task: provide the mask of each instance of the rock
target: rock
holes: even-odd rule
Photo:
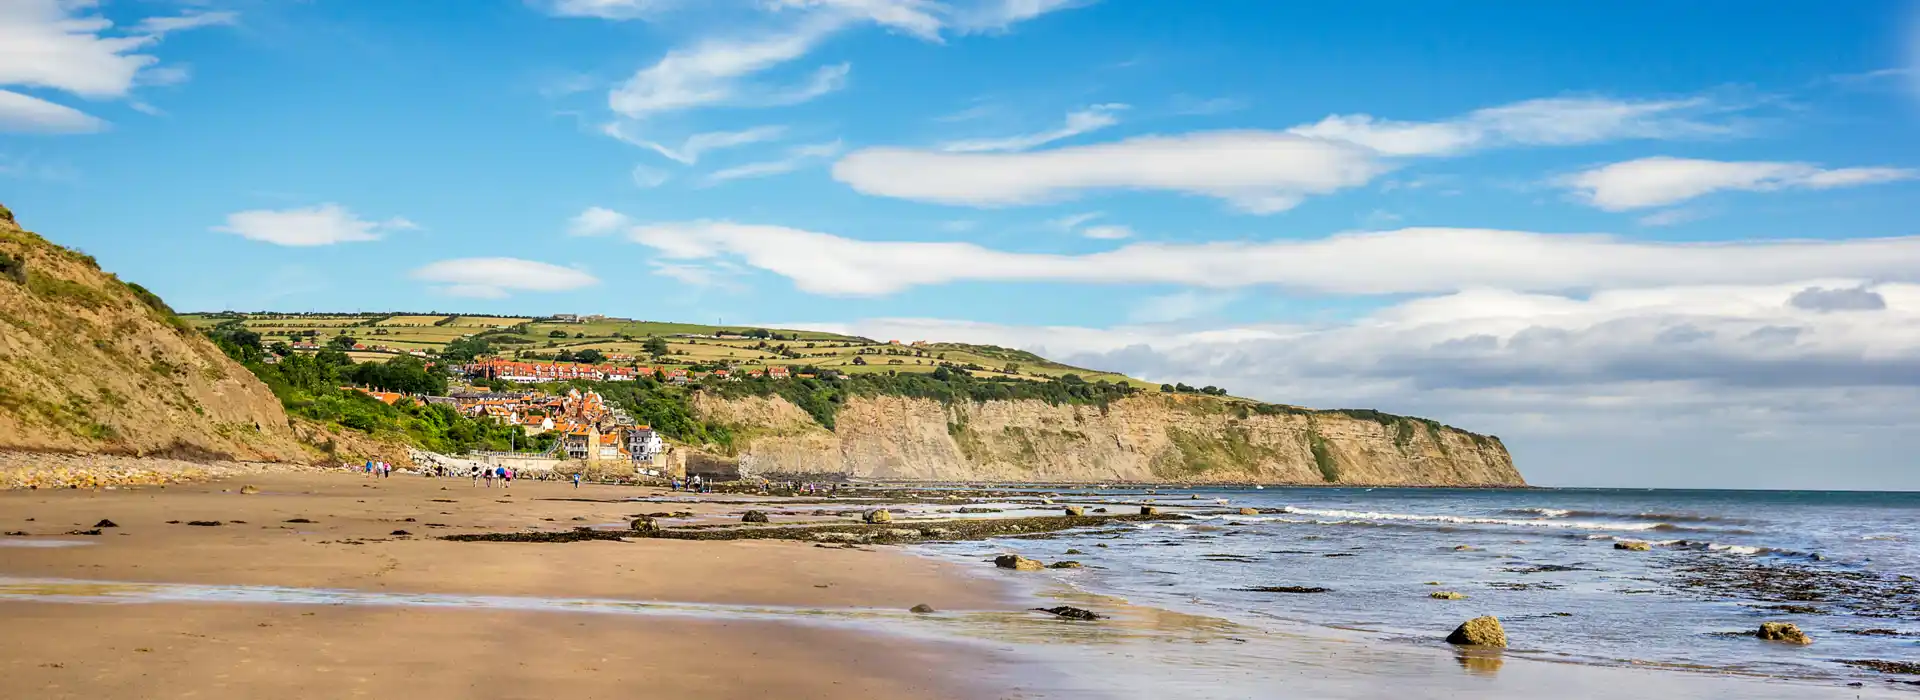
[[[1469,545],[1459,545],[1453,548],[1454,551],[1481,551],[1477,548]]]
[[[1249,588],[1235,589],[1246,592],[1281,593],[1297,593],[1304,594],[1328,592],[1330,589],[1322,587],[1284,586],[1259,586]]]
[[[923,603],[913,606],[910,610],[911,612],[921,614],[929,614],[937,612],[936,609],[929,605]]]
[[[253,495],[259,493],[259,489],[252,485],[245,485],[240,489],[240,493],[244,495]]]
[[[311,524],[315,522],[307,518],[292,518],[283,522],[293,524]]]
[[[1075,569],[1084,568],[1080,562],[1068,560],[1063,560],[1049,565],[1048,568],[1057,569]]]
[[[1081,506],[1069,505],[1064,508],[1065,515],[1078,517],[1085,514],[1084,508]]]
[[[1076,620],[1091,621],[1102,619],[1102,616],[1088,610],[1067,606],[1058,606],[1053,608],[1037,608],[1033,610],[1045,612],[1064,618]]]
[[[30,533],[23,531],[9,531],[4,534],[7,536],[29,536]]]
[[[196,520],[194,521],[188,521],[186,524],[190,526],[199,526],[206,527],[223,525],[222,521],[204,521]]]
[[[1259,515],[1259,509],[1248,507],[1244,507],[1239,509],[1238,513],[1241,515]]]
[[[1642,541],[1622,541],[1614,543],[1613,548],[1617,550],[1645,552],[1646,551],[1651,551],[1652,547],[1650,543]]]
[[[742,517],[742,522],[747,523],[766,523],[770,522],[768,514],[762,511],[756,510],[748,510]]]
[[[1189,500],[1200,500],[1200,495],[1196,494],[1191,494]]]
[[[1469,620],[1462,624],[1446,638],[1449,643],[1460,645],[1482,646],[1503,648],[1507,646],[1507,640],[1503,627],[1497,618],[1490,616],[1483,616]]]
[[[630,521],[630,530],[637,532],[656,532],[659,528],[654,518],[649,516],[641,516]]]
[[[91,529],[89,530],[75,530],[65,533],[69,535],[90,536],[100,536],[103,532],[99,529]]]
[[[1444,600],[1461,600],[1468,597],[1464,594],[1452,591],[1436,591],[1429,594],[1429,598]]]
[[[94,528],[115,528],[119,526],[109,519],[103,519],[95,524]]]
[[[863,514],[862,517],[865,522],[875,524],[893,522],[892,514],[886,510],[871,510]]]
[[[1025,571],[1038,570],[1045,568],[1044,564],[1039,561],[1012,554],[996,556],[994,562],[997,567],[1001,568]]]
[[[1091,512],[1098,513],[1107,513],[1108,509],[1104,507],[1096,508]]]
[[[410,536],[413,534],[408,531],[403,529],[400,529],[389,532],[391,536]]]
[[[1755,635],[1760,639],[1800,645],[1809,645],[1814,641],[1793,623],[1777,622],[1763,622]]]
[[[1062,554],[1069,555],[1081,555],[1086,553],[1075,548],[1071,548],[1067,550]]]
[[[1161,513],[1160,509],[1155,506],[1141,506],[1140,511],[1140,515],[1157,515]]]

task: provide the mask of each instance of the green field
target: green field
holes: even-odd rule
[[[1074,373],[1089,381],[1124,382],[1145,388],[1154,386],[1121,375],[1063,365],[1024,351],[991,346],[928,341],[924,346],[894,345],[869,339],[814,331],[766,328],[780,339],[741,338],[755,328],[606,318],[571,322],[509,317],[388,314],[328,315],[327,314],[186,314],[187,321],[204,328],[235,319],[261,336],[264,344],[310,339],[323,344],[334,335],[348,335],[368,346],[385,346],[399,353],[418,349],[436,354],[450,342],[467,336],[487,339],[495,354],[506,358],[547,359],[562,351],[573,353],[590,349],[609,355],[627,355],[636,359],[619,364],[672,367],[725,364],[746,368],[769,365],[812,366],[852,373],[887,372],[931,372],[943,364],[977,368],[1002,376],[1041,380]],[[670,353],[656,362],[643,346],[652,337],[666,341]]]

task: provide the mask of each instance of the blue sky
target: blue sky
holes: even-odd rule
[[[379,310],[614,314],[648,319],[803,325],[881,336],[1003,343],[1156,380],[1214,383],[1264,400],[1409,411],[1504,437],[1529,475],[1543,484],[1920,487],[1912,416],[1920,414],[1920,206],[1920,5],[1910,2],[1488,3],[1045,0],[423,0],[401,3],[241,0],[0,0],[0,197],[28,227],[85,250],[184,309]]]

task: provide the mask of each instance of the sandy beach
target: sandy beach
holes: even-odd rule
[[[269,586],[419,593],[650,600],[720,604],[899,609],[925,603],[945,611],[1016,608],[1005,592],[954,567],[886,548],[844,549],[774,541],[712,543],[663,540],[545,544],[444,542],[431,535],[622,523],[634,514],[658,510],[730,515],[739,504],[632,504],[616,500],[653,494],[653,489],[520,481],[509,489],[405,475],[376,480],[336,473],[250,475],[247,479],[138,489],[0,492],[0,529],[31,534],[11,541],[83,541],[75,547],[0,547],[0,577]],[[97,606],[0,602],[0,697],[164,697],[766,697],[986,697],[947,673],[987,662],[970,650],[776,622],[609,617],[532,612],[210,604]],[[115,523],[97,536],[63,534],[89,530],[103,518]]]

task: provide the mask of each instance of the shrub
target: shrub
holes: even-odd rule
[[[24,285],[27,283],[26,264],[25,260],[14,257],[5,253],[0,253],[0,277],[10,280],[16,284]]]

